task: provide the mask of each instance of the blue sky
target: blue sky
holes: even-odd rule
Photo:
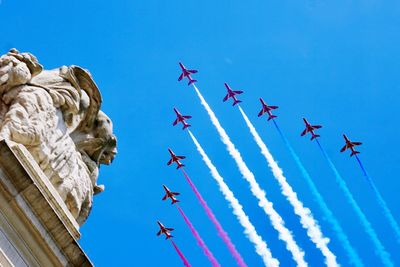
[[[103,110],[112,118],[118,139],[119,154],[112,165],[101,168],[100,182],[106,184],[106,191],[95,197],[94,208],[88,221],[82,228],[81,245],[97,266],[180,266],[180,260],[169,243],[155,236],[158,219],[175,229],[175,240],[193,266],[207,266],[207,261],[175,207],[161,201],[163,184],[181,193],[182,207],[197,228],[206,243],[223,266],[234,266],[234,262],[180,173],[166,166],[168,146],[179,154],[187,155],[187,170],[249,266],[262,266],[262,262],[228,207],[186,132],[172,126],[174,105],[183,113],[192,115],[192,130],[244,207],[256,228],[283,266],[294,266],[293,261],[241,177],[191,87],[176,81],[179,74],[178,60],[198,70],[198,86],[238,148],[259,182],[306,254],[305,259],[313,266],[321,266],[323,258],[308,239],[291,207],[280,193],[279,188],[250,135],[237,109],[221,101],[225,93],[223,82],[228,82],[233,88],[244,90],[242,106],[250,117],[301,199],[318,220],[325,235],[331,238],[330,247],[343,266],[348,266],[346,255],[330,226],[324,219],[305,182],[272,124],[255,116],[260,109],[258,98],[263,97],[268,103],[281,106],[276,112],[279,124],[300,156],[319,189],[367,266],[380,266],[380,261],[373,252],[373,247],[335,182],[334,176],[315,144],[300,136],[303,115],[312,123],[323,124],[321,141],[326,149],[396,264],[400,264],[399,247],[354,159],[338,152],[343,144],[341,134],[345,133],[352,139],[363,142],[361,158],[398,221],[400,217],[398,194],[400,188],[399,171],[400,127],[398,123],[400,93],[400,36],[398,32],[400,20],[400,4],[395,1],[320,1],[316,0],[292,1],[240,1],[234,0],[204,1],[32,1],[4,0],[0,6],[2,22],[0,48],[3,54],[11,47],[32,52],[47,69],[74,64],[89,68],[100,88],[104,99]]]

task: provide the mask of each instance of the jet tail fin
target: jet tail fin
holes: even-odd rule
[[[243,101],[237,100],[235,100],[233,104],[234,107],[237,103],[238,104],[242,102]]]
[[[176,169],[181,169],[179,168],[186,166],[183,164],[179,164],[181,165],[178,165]]]
[[[190,84],[197,82],[197,80],[189,80],[188,85],[192,85]]]
[[[173,202],[170,204],[174,204],[181,201],[179,200],[175,199],[171,201]]]
[[[311,138],[311,140],[313,140],[318,137],[320,137],[320,135],[313,135]]]
[[[272,118],[273,119],[278,117],[275,115],[270,115],[272,116],[269,116],[268,120],[269,122]]]

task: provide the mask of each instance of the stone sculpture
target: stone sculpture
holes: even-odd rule
[[[93,203],[93,195],[104,190],[104,185],[97,185],[100,164],[110,164],[116,155],[116,138],[113,132],[111,120],[100,110],[101,102],[101,95],[89,72],[77,66],[65,66],[52,70],[43,70],[36,57],[29,53],[21,53],[15,49],[11,49],[8,53],[0,57],[0,139],[6,139],[25,146],[56,189],[72,214],[80,225],[87,219]]]

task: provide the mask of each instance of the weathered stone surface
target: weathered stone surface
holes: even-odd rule
[[[2,140],[0,144],[0,260],[0,266],[93,266],[90,261],[78,244],[79,235],[79,226],[56,190],[34,160],[28,151],[22,145]]]
[[[93,195],[104,190],[104,186],[97,184],[98,173],[100,164],[110,164],[116,155],[116,138],[113,132],[111,120],[100,110],[101,102],[101,95],[89,72],[77,66],[65,66],[52,70],[44,70],[35,57],[28,53],[21,53],[13,49],[8,53],[0,58],[0,139],[8,140],[23,145],[48,179],[76,221],[81,225],[87,218],[92,207]]]

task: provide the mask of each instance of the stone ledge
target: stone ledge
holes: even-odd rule
[[[89,259],[79,245],[77,241],[80,236],[78,225],[55,189],[28,152],[24,147],[5,140],[0,140],[0,194],[6,201],[8,205],[0,205],[0,211],[5,216],[8,221],[12,221],[12,226],[17,225],[16,232],[24,232],[18,236],[30,248],[27,250],[34,254],[37,250],[39,255],[31,255],[40,263],[40,265],[51,262],[53,266],[93,266]],[[49,259],[39,260],[45,256]]]

